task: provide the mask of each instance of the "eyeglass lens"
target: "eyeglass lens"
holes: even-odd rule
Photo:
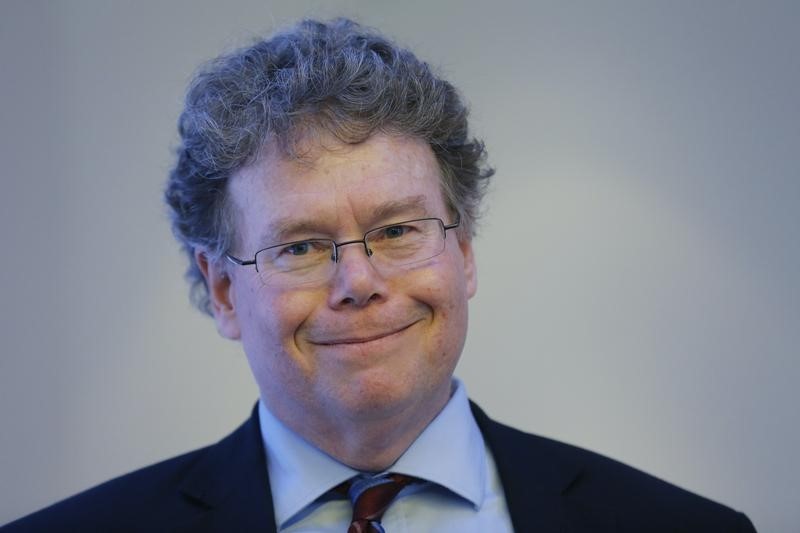
[[[359,244],[363,246],[374,267],[384,274],[389,274],[392,268],[408,266],[433,258],[443,251],[445,243],[445,232],[443,223],[440,219],[431,218],[402,222],[373,229],[365,234],[363,241],[358,240],[340,244],[328,239],[313,239],[289,243],[271,247],[261,251],[256,256],[256,266],[262,278],[270,283],[301,284],[327,279],[332,275],[336,268],[336,261],[341,259],[345,246]]]

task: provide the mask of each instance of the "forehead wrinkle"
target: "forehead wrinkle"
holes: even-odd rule
[[[258,242],[262,246],[270,246],[275,244],[279,244],[288,240],[293,240],[302,234],[306,236],[313,236],[312,234],[320,231],[320,223],[311,219],[299,220],[291,216],[286,216],[273,221],[270,223],[260,236]]]
[[[291,214],[279,216],[263,225],[263,219],[270,217],[258,200],[266,198],[273,198],[277,196],[274,188],[276,181],[290,185],[290,190],[281,192],[282,201],[286,201],[289,196],[298,193],[302,193],[301,183],[314,169],[313,161],[291,159],[274,152],[266,152],[254,163],[240,170],[236,175],[237,180],[231,180],[239,190],[236,213],[239,224],[250,236],[256,238],[255,245],[258,249],[286,242],[286,236],[303,234],[319,230],[319,222],[312,219],[299,219]],[[246,225],[244,213],[248,212],[257,218]],[[248,184],[253,190],[247,190]],[[244,239],[245,243],[250,239]]]
[[[241,194],[238,199],[244,202],[243,208],[254,207],[258,196],[274,197],[273,178],[290,186],[281,194],[303,193],[308,179],[318,181],[321,188],[317,194],[328,187],[328,205],[315,205],[324,210],[310,213],[301,207],[294,212],[286,212],[286,202],[280,202],[274,219],[267,213],[262,213],[252,220],[247,232],[258,240],[250,245],[260,248],[312,237],[351,238],[351,233],[343,236],[336,233],[347,231],[351,223],[362,232],[399,218],[408,219],[443,215],[440,207],[446,207],[440,185],[439,167],[426,157],[415,157],[405,154],[405,163],[398,168],[394,163],[388,168],[374,167],[375,161],[364,160],[356,171],[362,172],[364,182],[370,182],[373,172],[395,174],[396,181],[427,179],[429,174],[436,174],[437,194],[412,194],[380,202],[381,198],[392,191],[382,190],[367,197],[351,196],[351,186],[337,179],[341,173],[347,173],[349,169],[338,170],[340,166],[359,162],[360,153],[353,153],[357,146],[344,145],[339,151],[327,146],[316,148],[314,157],[299,161],[268,153],[258,163],[240,171],[239,181],[249,181],[262,194]],[[414,139],[377,138],[380,145],[392,141],[407,144]],[[292,180],[286,180],[291,174]]]
[[[377,221],[389,219],[393,217],[401,215],[416,216],[433,216],[428,211],[426,204],[426,195],[413,195],[401,199],[385,201],[373,209],[372,218]]]
[[[321,237],[326,224],[322,220],[306,219],[298,219],[291,215],[287,215],[271,222],[260,236],[258,242],[265,247],[301,237],[310,237],[317,236]],[[388,222],[392,218],[403,215],[407,217],[420,217],[433,216],[426,207],[426,195],[413,195],[395,200],[389,200],[378,205],[370,208],[369,221],[374,224]],[[366,232],[372,228],[360,228]]]

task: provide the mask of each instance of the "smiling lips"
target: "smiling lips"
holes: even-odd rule
[[[390,331],[368,336],[363,336],[345,337],[328,340],[313,341],[314,344],[327,346],[344,345],[351,345],[362,344],[381,339],[400,333],[411,327],[415,322]]]

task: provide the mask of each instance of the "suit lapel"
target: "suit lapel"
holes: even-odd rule
[[[202,511],[178,531],[215,532],[258,531],[272,533],[276,531],[275,520],[257,411],[255,407],[250,418],[233,433],[209,449],[202,459],[187,475],[180,487],[181,492]]]
[[[476,405],[471,402],[472,412],[491,452],[501,479],[508,508],[515,531],[520,532],[554,533],[571,532],[615,532],[614,517],[604,510],[582,505],[571,500],[568,495],[571,486],[579,481],[583,465],[556,451],[567,447],[548,440],[521,432],[493,421]]]
[[[516,532],[556,533],[615,532],[613,514],[568,498],[570,488],[579,482],[583,467],[562,452],[566,447],[552,441],[524,433],[493,421],[475,404],[471,403],[472,412],[497,465],[513,526]],[[174,531],[217,532],[258,531],[269,533],[277,532],[257,411],[255,407],[250,418],[233,433],[209,449],[187,474],[180,486],[180,491],[196,510],[193,517]]]

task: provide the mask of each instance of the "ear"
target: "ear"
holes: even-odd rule
[[[210,260],[205,251],[195,250],[195,260],[205,279],[209,294],[210,306],[218,331],[223,337],[233,340],[238,340],[241,336],[236,310],[233,286],[225,265],[219,260]]]
[[[459,246],[461,250],[464,262],[464,273],[466,282],[467,296],[469,298],[473,297],[477,290],[477,271],[471,240],[470,238],[461,238],[459,241]]]

